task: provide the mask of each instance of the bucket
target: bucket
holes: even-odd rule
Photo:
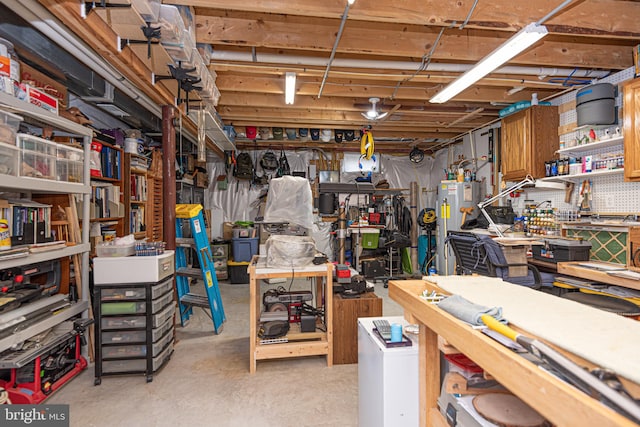
[[[138,154],[138,147],[139,143],[138,139],[132,138],[125,138],[124,141],[124,149],[125,153]]]
[[[333,214],[335,210],[335,193],[321,193],[319,197],[319,204],[318,208],[320,214]]]

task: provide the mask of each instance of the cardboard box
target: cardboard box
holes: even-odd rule
[[[25,63],[20,60],[20,81],[25,83],[58,99],[59,103],[63,105],[67,105],[67,87],[48,76]]]
[[[227,240],[231,241],[233,237],[233,226],[234,226],[233,222],[224,222],[223,225],[223,240]]]
[[[194,176],[194,179],[196,187],[203,188],[208,188],[209,184],[208,174],[206,173],[200,172],[196,172]]]
[[[26,94],[26,100],[30,103],[53,113],[58,114],[58,100],[54,97],[31,86],[27,84],[22,84],[21,82],[20,86]]]

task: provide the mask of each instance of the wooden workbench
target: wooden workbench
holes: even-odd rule
[[[448,426],[438,409],[437,402],[440,391],[440,361],[438,345],[438,336],[442,337],[450,344],[469,357],[502,384],[558,427],[567,426],[595,427],[614,426],[635,426],[636,424],[550,374],[478,331],[435,306],[420,298],[422,291],[427,289],[441,291],[436,285],[422,280],[389,281],[389,295],[403,307],[408,321],[419,325],[419,358],[420,426]]]
[[[581,267],[580,264],[587,261],[575,261],[573,262],[561,262],[557,263],[557,269],[558,273],[604,283],[624,287],[631,289],[640,290],[640,280],[635,280],[611,275],[606,273],[606,271],[592,268]],[[588,261],[591,264],[599,264],[596,262]],[[605,265],[612,265],[608,263],[599,263]]]
[[[257,366],[257,360],[296,357],[318,355],[326,355],[328,367],[333,365],[333,325],[332,321],[333,299],[333,264],[328,262],[321,265],[311,265],[303,267],[287,268],[266,268],[266,257],[254,256],[248,268],[250,280],[250,362],[249,369],[251,374],[255,373]],[[291,329],[286,336],[289,342],[262,345],[258,336],[259,319],[262,308],[262,295],[260,291],[260,280],[275,278],[306,278],[313,277],[317,279],[316,286],[316,307],[324,307],[324,323],[327,331],[306,332],[301,333],[299,324],[295,323],[290,324]]]

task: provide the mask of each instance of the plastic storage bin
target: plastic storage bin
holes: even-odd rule
[[[249,262],[240,262],[228,261],[228,267],[230,279],[231,284],[249,284],[249,277],[248,270]]]
[[[67,146],[61,144],[57,144],[57,162],[56,164],[57,180],[76,183],[83,183],[83,165],[84,153],[81,149]]]
[[[161,255],[151,256],[107,257],[98,257],[94,258],[94,280],[96,284],[154,283],[160,281],[173,274],[175,270],[174,251],[168,250]]]
[[[17,176],[19,167],[19,155],[20,151],[17,147],[9,145],[4,144],[0,144],[0,174],[6,175]]]
[[[132,0],[132,5],[134,9],[138,12],[145,22],[155,22],[158,20],[160,12],[161,1],[157,0]]]
[[[101,342],[104,344],[113,344],[136,343],[145,343],[146,339],[146,331],[143,330],[137,331],[123,331],[103,332],[101,338]]]
[[[375,249],[378,247],[379,239],[379,234],[375,233],[363,233],[362,236],[362,247],[366,249]]]
[[[168,292],[168,293],[161,297],[156,300],[152,301],[152,313],[156,313],[165,307],[170,303],[173,301],[173,292]]]
[[[152,320],[152,324],[153,328],[157,328],[158,326],[162,325],[175,314],[175,306],[176,305],[172,304],[153,316]]]
[[[20,123],[23,119],[19,116],[8,112],[0,111],[0,142],[16,146],[16,135],[18,131]]]
[[[137,345],[109,346],[102,349],[102,358],[129,358],[142,357],[146,356],[146,344],[139,344]]]
[[[98,257],[126,257],[131,256],[135,254],[135,244],[123,245],[116,245],[109,242],[104,242],[96,245],[96,253]]]
[[[20,149],[20,176],[37,178],[55,180],[57,176],[56,171],[57,149],[57,144],[35,136],[24,134],[17,134],[17,144]]]
[[[214,258],[221,258],[228,259],[229,251],[229,244],[225,241],[214,241],[212,245],[211,244],[212,256]]]
[[[117,373],[134,372],[145,371],[146,367],[146,359],[134,359],[132,360],[126,360],[104,361],[102,365],[102,369],[104,373]],[[157,356],[153,358],[152,367],[153,371],[157,371],[172,353],[174,347],[170,345]]]
[[[136,287],[138,288],[111,288],[103,289],[101,293],[102,299],[104,301],[120,301],[125,300],[144,299],[146,296],[146,292],[145,288]]]
[[[101,311],[103,315],[109,315],[132,314],[140,314],[146,312],[146,302],[106,302],[101,304]]]
[[[259,238],[232,238],[233,258],[234,262],[247,262],[251,261],[252,256],[257,254],[258,250]]]
[[[146,316],[123,316],[121,317],[103,317],[101,320],[101,325],[102,329],[106,330],[111,329],[127,329],[142,328],[146,327]]]

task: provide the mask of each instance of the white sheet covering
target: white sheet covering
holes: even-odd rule
[[[510,323],[598,365],[609,369],[630,380],[640,384],[640,322],[524,287],[507,283],[499,279],[487,277],[455,276],[436,276],[428,278],[447,292],[460,295],[475,303],[488,306],[502,306],[503,315]]]

